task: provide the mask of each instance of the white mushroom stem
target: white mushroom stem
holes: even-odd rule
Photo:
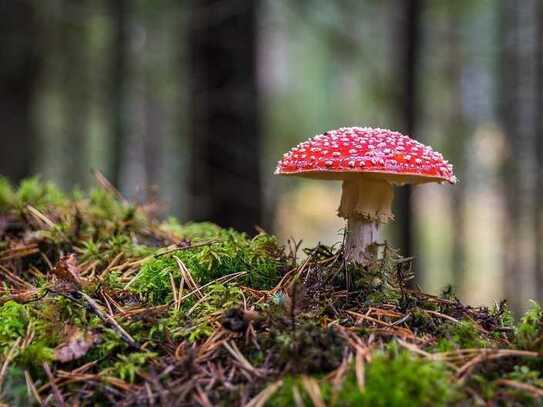
[[[347,232],[345,244],[345,259],[347,263],[354,263],[366,265],[370,262],[373,256],[368,247],[379,239],[379,223],[366,221],[359,218],[350,218],[347,222]]]
[[[393,186],[387,181],[358,176],[347,179],[343,182],[341,203],[338,212],[339,216],[347,219],[347,233],[345,247],[345,256],[348,263],[368,264],[373,256],[367,248],[379,239],[379,225],[393,219],[391,208],[393,197]]]

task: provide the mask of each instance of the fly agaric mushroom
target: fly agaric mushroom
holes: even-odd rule
[[[371,258],[368,252],[368,246],[377,241],[380,224],[389,222],[394,219],[391,209],[394,194],[393,187],[397,185],[443,182],[456,183],[452,165],[443,158],[442,154],[398,132],[374,128],[349,127],[325,132],[297,145],[284,155],[278,163],[275,174],[300,176],[308,178],[343,181],[341,201],[337,215],[347,219],[347,231],[345,247],[346,262],[367,265]]]

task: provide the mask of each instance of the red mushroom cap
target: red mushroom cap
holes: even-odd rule
[[[339,179],[344,179],[352,174],[362,173],[372,177],[386,179],[393,183],[404,183],[445,182],[456,183],[456,178],[453,173],[453,166],[444,159],[441,153],[433,151],[432,148],[398,132],[384,129],[353,127],[349,127],[325,132],[297,145],[284,155],[278,163],[275,174],[288,175],[296,175],[316,178]]]

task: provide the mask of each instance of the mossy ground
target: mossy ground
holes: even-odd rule
[[[0,179],[0,405],[158,405],[341,406],[540,405],[542,398],[543,337],[542,310],[536,303],[524,317],[515,324],[504,302],[490,309],[463,305],[450,289],[437,297],[408,288],[411,263],[386,246],[376,247],[379,254],[372,265],[364,269],[344,266],[341,247],[315,247],[300,261],[294,249],[285,250],[272,235],[261,233],[253,238],[206,223],[181,225],[174,220],[159,222],[151,217],[152,206],[136,206],[123,201],[107,184],[87,194],[79,192],[66,195],[51,185],[31,178],[16,189]]]

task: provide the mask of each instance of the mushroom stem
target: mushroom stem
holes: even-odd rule
[[[380,180],[368,179],[364,177],[355,177],[343,180],[341,203],[338,209],[338,216],[348,219],[355,217],[359,217],[368,221],[374,221],[380,223],[386,223],[394,218],[392,214],[391,208],[393,197],[393,187],[388,181]]]
[[[391,208],[393,197],[393,186],[386,181],[359,177],[346,179],[343,183],[341,203],[338,212],[339,216],[348,219],[345,255],[347,263],[368,264],[373,256],[368,251],[368,246],[377,241],[378,237],[379,225],[393,219]]]
[[[347,263],[354,263],[366,265],[371,261],[372,253],[369,252],[368,247],[369,246],[377,241],[379,237],[379,223],[371,221],[364,220],[355,216],[354,218],[349,218],[347,222],[347,232],[345,246],[345,259]]]

